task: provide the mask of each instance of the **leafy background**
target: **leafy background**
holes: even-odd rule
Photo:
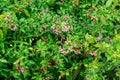
[[[31,79],[36,80],[120,80],[120,0],[0,0],[0,79],[7,80],[5,79],[10,79],[27,80]]]

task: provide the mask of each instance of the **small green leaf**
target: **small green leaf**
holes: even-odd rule
[[[0,38],[3,38],[3,32],[0,28]]]
[[[113,0],[114,7],[116,7],[118,4],[118,0]]]
[[[91,35],[88,34],[88,32],[85,36],[86,41],[89,43],[93,43],[97,40]]]
[[[114,0],[108,0],[106,3],[106,7],[112,6],[111,5],[113,1]]]
[[[24,9],[24,12],[26,16],[30,17],[30,15],[28,11],[29,10]]]
[[[100,19],[103,24],[106,24],[106,18],[103,16],[101,16]]]
[[[66,75],[67,76],[69,76],[69,72],[67,70]]]
[[[6,60],[2,58],[1,57],[0,62],[5,63],[7,63],[7,60]]]

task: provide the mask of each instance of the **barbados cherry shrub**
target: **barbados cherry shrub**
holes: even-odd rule
[[[0,0],[0,79],[3,80],[119,80],[120,78],[120,0]]]

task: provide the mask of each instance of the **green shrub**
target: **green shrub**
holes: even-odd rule
[[[7,79],[13,79],[26,80],[30,79],[37,80],[119,80],[120,78],[120,38],[120,9],[119,11],[120,4],[119,0],[106,0],[108,1],[100,0],[80,0],[82,1],[76,0],[4,0],[0,2],[0,8],[1,6],[0,13],[0,79],[6,80]]]

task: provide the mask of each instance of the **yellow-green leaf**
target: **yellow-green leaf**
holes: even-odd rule
[[[106,24],[106,18],[103,16],[101,16],[100,19],[103,24]]]
[[[111,5],[113,1],[114,0],[108,0],[106,3],[106,7],[112,6]]]
[[[7,60],[6,60],[2,58],[1,57],[0,62],[5,63],[7,63]]]
[[[24,12],[26,16],[30,17],[30,15],[28,11],[29,10],[24,9]]]
[[[0,38],[3,38],[3,32],[0,28]]]
[[[114,7],[116,7],[118,4],[118,0],[113,0]]]

